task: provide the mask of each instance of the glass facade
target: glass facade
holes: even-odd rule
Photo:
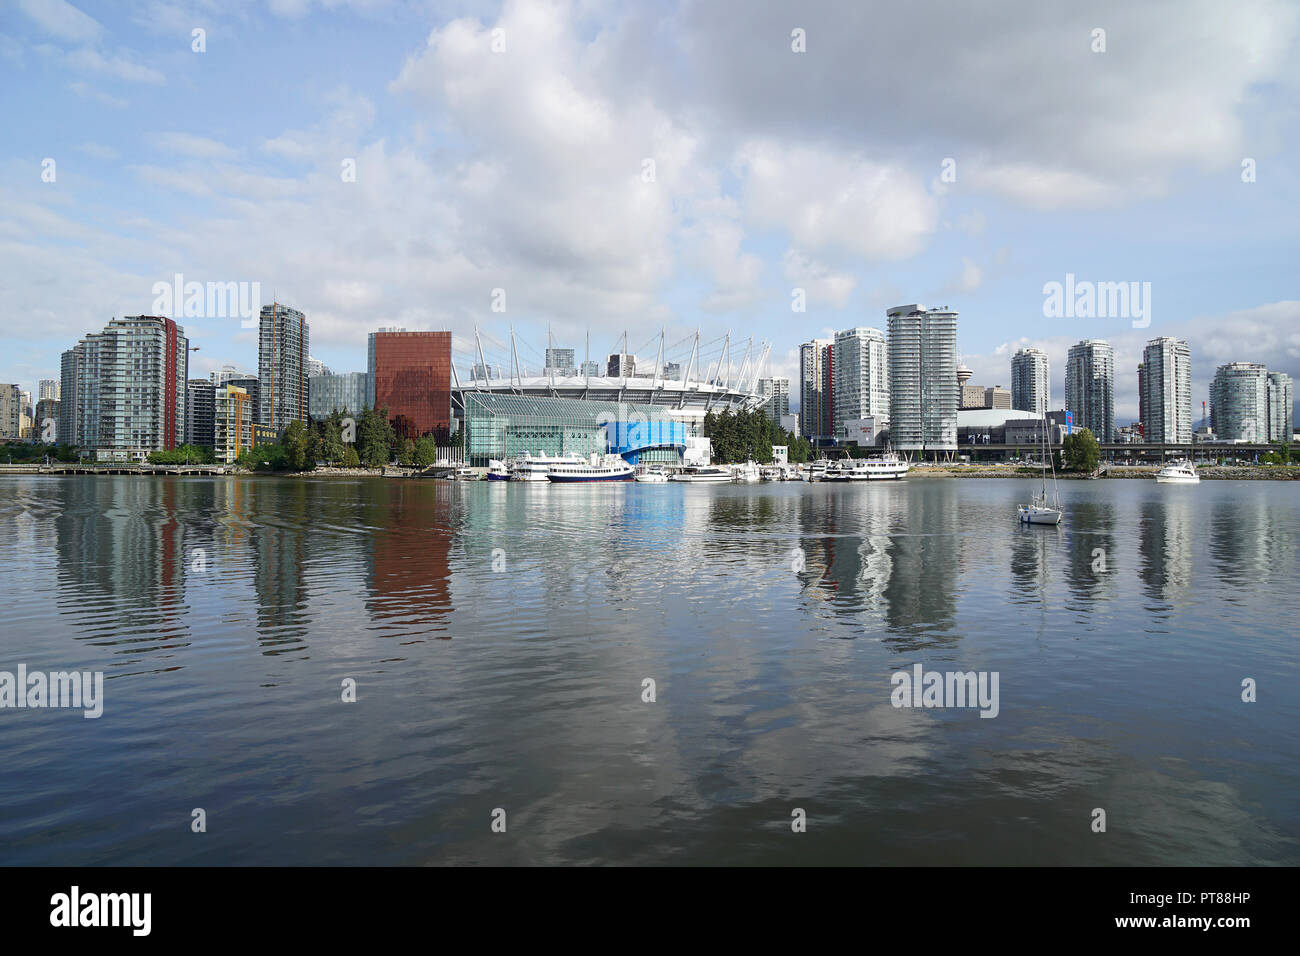
[[[885,335],[877,329],[860,327],[837,332],[833,348],[833,433],[836,438],[844,437],[844,422],[872,417],[889,419],[889,400],[888,358]]]
[[[380,331],[369,336],[367,389],[372,398],[370,408],[385,408],[396,432],[401,436],[413,439],[432,434],[440,444],[445,444],[451,435],[451,333],[447,331],[426,332]]]
[[[1013,355],[1011,365],[1011,408],[1042,415],[1048,410],[1050,402],[1050,362],[1047,354],[1036,348],[1022,348]]]
[[[508,395],[482,392],[464,393],[466,458],[471,465],[486,466],[489,459],[505,460],[528,453],[534,455],[583,455],[617,453],[632,463],[651,461],[677,462],[693,427],[673,416],[671,409],[659,406]]]
[[[263,307],[260,314],[259,353],[260,410],[257,419],[258,423],[271,426],[279,433],[292,421],[308,422],[308,397],[309,326],[302,312],[277,303]]]
[[[890,397],[889,414],[891,443],[895,449],[906,451],[951,451],[957,449],[957,413],[961,395],[957,374],[957,313],[944,309],[930,309],[914,304],[894,308],[887,311]]]
[[[1267,395],[1268,403],[1268,441],[1273,442],[1292,441],[1293,432],[1293,382],[1291,376],[1280,372],[1268,373]]]
[[[60,432],[66,443],[93,450],[99,458],[141,460],[153,451],[173,449],[185,439],[187,398],[188,342],[181,328],[170,318],[155,316],[130,316],[112,320],[102,333],[90,333],[63,356],[63,392],[72,398],[61,407]]]
[[[1151,340],[1144,349],[1144,358],[1140,370],[1140,416],[1146,441],[1156,443],[1189,443],[1192,439],[1192,418],[1190,372],[1190,351],[1187,342],[1168,337]]]
[[[358,416],[367,405],[368,385],[368,374],[363,372],[311,376],[309,383],[309,405],[310,417],[314,420],[326,420],[334,410],[346,415]]]
[[[1088,428],[1100,443],[1114,442],[1114,354],[1111,346],[1105,340],[1083,340],[1070,348],[1067,357],[1065,388],[1066,409],[1074,415],[1074,429]]]
[[[1235,362],[1218,367],[1210,388],[1211,418],[1215,438],[1222,441],[1261,442],[1267,440],[1268,390],[1268,374],[1265,366],[1257,363]]]

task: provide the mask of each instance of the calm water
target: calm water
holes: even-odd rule
[[[0,670],[103,670],[104,717],[67,710],[0,710],[0,862],[11,864],[849,863],[858,864],[1300,864],[1300,698],[1296,657],[1300,484],[1208,481],[1190,488],[1135,481],[1062,482],[1067,518],[1061,529],[1019,528],[1014,509],[1028,482],[913,478],[894,485],[543,486],[368,480],[53,478],[0,478],[0,566],[6,596]],[[894,709],[889,674],[920,662],[928,669],[998,671],[1001,713],[989,720],[968,709]],[[1258,703],[1240,701],[1244,677],[1258,681]],[[1091,832],[1092,808],[1107,810],[1107,833]],[[190,832],[194,807],[207,811],[207,833]],[[790,832],[794,807],[807,811],[807,833]],[[493,809],[506,810],[507,833],[491,832]],[[343,679],[357,681],[357,702],[341,702]],[[642,702],[644,679],[656,681],[656,702]]]

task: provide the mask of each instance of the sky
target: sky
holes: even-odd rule
[[[1010,354],[1028,344],[1050,353],[1054,407],[1062,405],[1066,349],[1081,338],[1106,338],[1116,348],[1116,420],[1135,418],[1141,346],[1157,335],[1184,337],[1191,346],[1194,419],[1217,364],[1252,360],[1300,378],[1300,50],[1300,3],[1279,1],[864,3],[752,0],[435,3],[394,0],[80,0],[6,0],[0,7],[0,289],[6,308],[0,380],[28,387],[58,375],[60,353],[116,316],[155,312],[158,282],[243,283],[308,315],[312,354],[336,371],[365,370],[367,333],[378,328],[451,329],[462,370],[471,361],[477,327],[489,360],[503,363],[512,328],[522,364],[536,370],[547,340],[598,356],[618,346],[654,351],[663,329],[669,357],[685,362],[698,328],[707,365],[729,332],[737,371],[746,347],[772,344],[765,373],[790,376],[797,394],[799,343],[859,325],[885,329],[885,309],[909,302],[959,311],[959,348],[976,384],[1009,385]],[[192,341],[191,378],[227,364],[256,370],[256,337],[237,317],[175,315]],[[1149,316],[1050,315],[1045,285],[1075,282],[1135,282],[1150,290]]]

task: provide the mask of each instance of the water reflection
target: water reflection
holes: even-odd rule
[[[377,488],[377,514],[371,514],[378,527],[368,538],[369,575],[367,607],[374,631],[384,636],[398,638],[448,637],[448,619],[452,610],[450,554],[454,539],[450,501],[453,490],[441,482],[389,482]]]
[[[887,485],[529,487],[429,482],[242,479],[155,481],[125,478],[0,483],[0,565],[10,586],[11,660],[90,663],[115,673],[110,721],[31,713],[0,721],[0,749],[17,757],[0,792],[0,851],[22,863],[647,862],[1295,863],[1300,857],[1295,835],[1297,681],[1290,639],[1300,508],[1292,485],[1206,483],[1177,499],[1144,482],[1071,482],[1062,529],[1021,528],[1014,518],[1023,483],[923,478]],[[888,675],[912,663],[1001,671],[1001,715],[893,709]],[[222,841],[192,841],[161,827],[179,792],[208,794],[227,808]],[[1099,792],[1124,794],[1131,824],[1102,842],[1078,826],[1077,809]],[[1239,672],[1270,678],[1269,706],[1248,712],[1215,682]],[[492,839],[483,811],[510,798],[512,840]],[[808,841],[787,839],[792,805],[818,807]],[[362,706],[340,705],[339,677],[359,678]],[[1094,548],[1107,551],[1108,574],[1093,574]],[[1179,634],[1178,642],[1147,639],[1153,628]],[[656,681],[657,701],[642,699],[643,680]]]

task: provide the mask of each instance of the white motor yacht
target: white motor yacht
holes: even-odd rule
[[[634,475],[634,481],[645,483],[666,483],[668,480],[668,476],[661,466],[652,465],[639,468]]]
[[[1190,461],[1182,460],[1168,463],[1156,476],[1156,482],[1187,484],[1199,483],[1200,477]]]
[[[670,480],[677,482],[708,483],[719,483],[732,481],[732,474],[730,469],[716,466],[692,466],[672,475]]]

